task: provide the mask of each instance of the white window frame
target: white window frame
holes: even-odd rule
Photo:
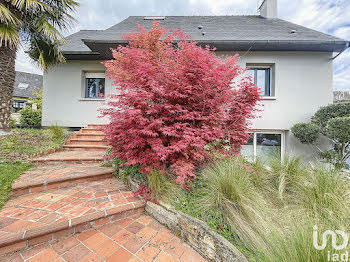
[[[84,74],[83,83],[82,98],[79,100],[86,101],[101,101],[105,100],[106,94],[106,77],[105,72],[93,72],[85,71]],[[88,78],[98,78],[105,79],[104,84],[104,97],[98,98],[100,97],[95,97],[89,98],[91,97],[86,97],[86,90],[87,86],[86,85],[87,81],[85,80]]]
[[[272,134],[281,135],[281,159],[282,163],[284,161],[285,153],[285,138],[286,132],[284,131],[263,130],[262,130],[255,130],[247,133],[252,134],[253,134],[253,161],[255,162],[257,159],[257,134]]]

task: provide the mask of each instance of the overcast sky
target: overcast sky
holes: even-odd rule
[[[77,22],[72,28],[70,32],[66,32],[65,36],[83,29],[105,29],[121,21],[131,15],[218,15],[257,14],[257,5],[263,0],[129,0],[125,1],[117,0],[77,0],[81,3],[75,15]],[[350,40],[350,0],[278,0],[278,17],[313,29],[349,40]],[[345,52],[334,61],[334,90],[350,90],[350,50]],[[33,65],[22,49],[18,53],[16,63],[16,70],[35,73],[41,73],[41,71]]]

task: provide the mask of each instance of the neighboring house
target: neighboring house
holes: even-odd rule
[[[254,76],[256,84],[262,91],[262,96],[260,118],[252,120],[252,127],[255,131],[252,137],[243,149],[243,153],[253,158],[275,154],[300,154],[311,155],[316,153],[310,147],[300,144],[290,131],[291,127],[297,122],[307,122],[319,107],[333,102],[333,53],[341,53],[350,45],[348,41],[288,22],[277,18],[277,0],[265,0],[260,7],[260,15],[252,16],[177,16],[155,17],[132,16],[105,30],[83,30],[69,36],[62,50],[67,60],[66,64],[58,65],[44,75],[43,112],[43,126],[54,124],[70,127],[79,127],[91,124],[107,123],[107,119],[98,118],[98,109],[104,105],[106,95],[114,92],[113,81],[105,76],[105,69],[101,61],[112,58],[110,49],[127,43],[121,36],[137,29],[137,23],[149,29],[156,18],[164,28],[181,29],[201,45],[215,46],[217,55],[233,55],[238,52],[241,56],[239,63],[244,67],[249,67],[248,74]]]
[[[43,76],[41,75],[34,74],[16,71],[16,75],[15,79],[13,97],[13,103],[12,105],[14,112],[18,112],[18,111],[26,106],[31,99],[35,97],[34,93],[36,93],[40,91],[43,87]]]
[[[11,118],[15,120],[17,124],[19,124],[20,114],[17,112],[27,106],[31,106],[34,110],[36,108],[36,104],[29,105],[30,100],[36,96],[33,94],[39,92],[43,87],[43,76],[41,75],[34,74],[16,71],[13,95],[13,99],[12,103],[13,111]]]
[[[334,91],[333,94],[333,102],[335,103],[350,102],[350,91]]]

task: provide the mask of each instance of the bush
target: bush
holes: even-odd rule
[[[337,103],[335,104],[331,104],[327,106],[322,107],[316,112],[312,118],[312,122],[320,127],[322,132],[325,133],[324,130],[327,125],[328,121],[333,118],[340,117],[350,116],[350,103]]]
[[[20,115],[20,124],[25,127],[39,127],[41,126],[42,112],[41,110],[34,110],[29,107],[25,107],[25,108],[19,111]]]
[[[313,144],[320,152],[320,156],[325,159],[330,163],[333,164],[336,169],[340,169],[348,167],[346,162],[350,155],[350,103],[341,103],[337,104],[332,104],[321,108],[313,115],[311,123],[300,123],[293,126],[292,129],[293,134],[304,144]],[[315,143],[317,138],[321,133],[325,136],[329,138],[333,145],[333,150],[321,150]]]
[[[337,141],[339,143],[348,143],[350,140],[350,117],[337,117],[329,120],[327,124],[327,128],[326,133],[327,131],[327,136],[332,139]]]
[[[295,125],[294,125],[291,130],[293,134],[296,138],[300,140],[301,143],[306,144],[314,144],[319,136],[320,131],[320,127],[315,124],[311,123],[299,123]]]
[[[229,154],[237,153],[241,146],[248,140],[248,118],[253,118],[252,112],[259,98],[259,90],[254,85],[250,78],[242,77],[244,70],[237,63],[238,57],[234,56],[223,59],[216,56],[215,52],[207,48],[203,49],[194,42],[189,40],[180,33],[170,33],[155,22],[153,27],[148,31],[140,26],[140,32],[127,36],[130,45],[113,50],[114,60],[105,62],[108,76],[113,79],[119,95],[115,96],[116,100],[109,103],[110,108],[101,112],[110,118],[110,123],[105,130],[107,138],[113,149],[112,155],[122,160],[127,161],[125,165],[139,165],[142,172],[148,173],[152,170],[166,170],[176,174],[176,181],[182,185],[195,178],[195,168],[211,154],[204,147],[214,141],[221,141],[225,147],[217,147]],[[185,39],[176,43],[176,47],[173,39]]]

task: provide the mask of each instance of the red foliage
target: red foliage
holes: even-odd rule
[[[134,191],[134,196],[136,197],[140,196],[146,201],[151,201],[157,204],[158,204],[158,201],[154,198],[153,197],[150,188],[146,185],[148,184],[142,183],[136,191]]]
[[[238,55],[222,58],[217,57],[213,50],[208,47],[202,48],[193,41],[187,40],[181,32],[170,32],[160,27],[156,21],[149,31],[139,26],[140,31],[128,35],[129,45],[112,50],[114,59],[104,62],[109,77],[113,79],[118,92],[109,104],[109,108],[103,111],[103,115],[109,116],[110,122],[106,129],[107,138],[114,151],[112,155],[127,161],[125,165],[140,165],[143,171],[147,173],[151,169],[164,169],[172,171],[177,175],[177,182],[183,185],[195,177],[194,170],[200,162],[206,159],[211,154],[204,146],[219,139],[231,147],[226,153],[237,154],[242,144],[247,142],[248,119],[253,117],[254,108],[259,98],[258,88],[254,86],[250,78],[243,77],[245,70],[237,64]]]

